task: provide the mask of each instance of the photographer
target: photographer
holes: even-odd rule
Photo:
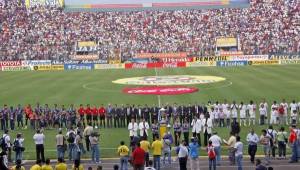
[[[97,132],[93,132],[89,138],[91,145],[91,151],[92,161],[96,163],[97,164],[102,163],[99,160],[100,155],[99,154],[99,134]]]
[[[15,160],[17,164],[17,160],[18,160],[22,161],[23,157],[23,153],[25,149],[23,146],[24,139],[22,134],[20,133],[18,133],[15,140],[14,141],[13,145],[13,149],[15,152]]]

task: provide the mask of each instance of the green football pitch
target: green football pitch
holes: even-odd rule
[[[230,102],[234,100],[238,102],[243,101],[247,103],[252,100],[258,103],[264,98],[270,103],[274,100],[281,101],[284,97],[289,103],[294,99],[299,102],[300,90],[300,65],[286,65],[284,66],[263,66],[229,67],[226,68],[214,67],[163,69],[107,70],[79,71],[63,71],[49,72],[45,71],[33,72],[0,72],[1,81],[0,86],[0,105],[6,104],[15,106],[19,104],[25,105],[30,103],[34,107],[37,101],[43,105],[47,103],[52,107],[56,102],[58,105],[64,104],[67,108],[69,104],[88,104],[100,106],[102,104],[107,105],[108,103],[115,104],[158,104],[158,99],[163,104],[167,103],[172,104],[175,102],[184,104],[193,103],[207,103],[207,100],[223,102],[225,98]],[[125,87],[135,87],[130,85],[113,84],[112,81],[123,78],[146,76],[154,76],[157,75],[161,76],[174,75],[188,75],[211,76],[217,76],[226,78],[226,80],[216,83],[208,84],[188,85],[199,88],[199,91],[195,93],[175,96],[156,96],[152,95],[148,96],[123,94],[121,90]],[[100,147],[101,157],[117,157],[116,148],[121,140],[126,140],[128,145],[128,131],[125,129],[116,129],[100,129],[101,139]],[[25,137],[25,144],[26,150],[24,154],[24,159],[35,159],[35,148],[32,137],[35,131],[27,129],[28,130],[16,130],[10,133],[14,139],[16,132],[22,132]],[[55,138],[56,130],[45,130],[46,140],[46,157],[55,158],[56,153],[55,148]],[[225,128],[215,128],[214,130],[219,132],[220,136],[227,139],[229,130]],[[242,128],[241,136],[244,142],[250,127],[245,128]],[[267,127],[258,126],[254,128],[260,135],[260,130]],[[207,155],[203,150],[200,155]]]

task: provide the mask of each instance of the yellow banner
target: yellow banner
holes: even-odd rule
[[[193,62],[197,62],[208,61],[225,61],[230,60],[230,57],[228,56],[210,56],[206,57],[195,57],[193,58]]]
[[[39,71],[43,71],[58,70],[64,70],[64,65],[41,65],[37,66],[33,66],[33,70]]]
[[[92,41],[78,41],[78,46],[81,47],[88,47],[86,46],[92,47],[93,46],[97,46],[96,42]]]
[[[121,63],[123,64],[95,64],[95,69],[125,69],[125,64]]]
[[[216,66],[216,62],[214,61],[199,61],[197,62],[186,62],[186,67],[203,67]]]
[[[238,42],[237,44],[237,39],[233,37],[226,37],[224,38],[217,38],[216,41],[216,46],[219,47],[228,47],[237,46]]]
[[[279,60],[264,60],[262,61],[249,61],[248,64],[251,65],[275,65],[279,64]]]
[[[64,0],[25,0],[25,4],[26,8],[28,8],[36,6],[57,6],[64,7]]]

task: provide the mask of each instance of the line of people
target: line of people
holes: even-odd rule
[[[18,128],[27,128],[28,123],[32,129],[51,128],[58,128],[74,126],[81,124],[85,127],[87,123],[92,123],[93,127],[124,128],[129,124],[132,118],[139,121],[142,117],[150,124],[154,122],[154,120],[158,121],[159,111],[163,107],[169,120],[171,117],[174,121],[177,117],[182,125],[184,121],[187,117],[190,124],[194,116],[198,116],[202,113],[208,112],[213,122],[214,126],[225,127],[229,127],[232,120],[234,119],[239,120],[241,126],[257,125],[257,120],[260,125],[269,124],[279,124],[286,125],[298,123],[298,116],[300,109],[300,102],[296,103],[294,99],[289,105],[283,98],[282,102],[278,103],[274,101],[270,108],[267,102],[264,100],[257,105],[255,102],[251,101],[247,104],[243,102],[239,104],[234,101],[230,104],[225,100],[222,104],[217,101],[213,103],[209,100],[207,104],[193,104],[183,105],[175,103],[173,104],[166,104],[161,107],[154,105],[149,107],[146,103],[144,106],[138,105],[112,105],[104,106],[103,103],[100,107],[96,106],[91,107],[88,103],[85,108],[82,104],[77,108],[72,104],[67,108],[63,105],[59,106],[56,104],[50,108],[48,104],[41,106],[38,102],[34,108],[29,104],[24,107],[19,104],[17,107],[9,106],[5,104],[1,110],[0,108],[0,122],[2,130],[9,128],[14,131],[16,124]],[[260,117],[257,119],[257,113]]]

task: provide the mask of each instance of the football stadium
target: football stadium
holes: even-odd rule
[[[149,170],[189,169],[194,170],[212,169],[237,170],[300,168],[300,123],[300,2],[295,0],[116,0],[0,0],[0,148],[0,170],[78,170],[86,169]]]

